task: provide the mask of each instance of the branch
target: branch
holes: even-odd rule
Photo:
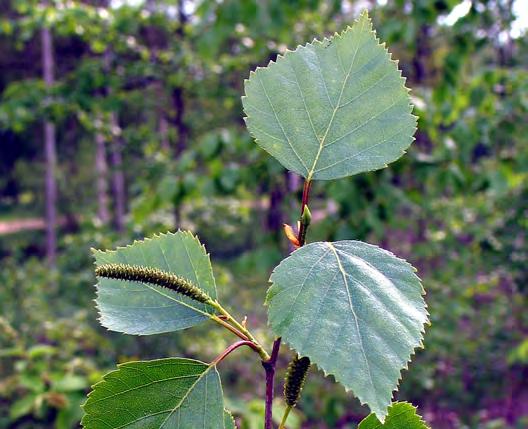
[[[272,407],[274,395],[274,383],[275,369],[278,357],[278,355],[281,343],[281,338],[279,337],[274,341],[271,356],[268,361],[263,361],[262,364],[265,370],[266,380],[265,413],[265,422],[264,429],[272,429]]]
[[[225,320],[218,316],[213,316],[212,319],[228,329],[244,340],[249,340],[255,346],[254,350],[260,355],[262,361],[267,361],[271,358],[259,342],[256,339],[247,328],[237,321],[227,310],[223,308],[221,304],[216,301],[208,303],[212,306],[221,314]]]
[[[301,205],[300,223],[299,228],[297,239],[300,247],[305,244],[306,233],[310,223],[310,219],[305,216],[309,214],[308,204],[309,200],[309,196],[311,188],[311,181],[306,179],[304,183],[303,190]],[[293,406],[288,406],[281,420],[280,429],[285,427],[285,424],[289,414]],[[271,422],[269,427],[265,425],[265,429],[271,429]],[[281,338],[279,338],[275,341],[280,344]],[[268,412],[268,405],[266,402],[266,412]],[[308,361],[308,367],[309,365],[309,360],[307,357]],[[271,411],[270,412],[270,419],[271,417]],[[273,386],[273,380],[272,383]]]
[[[231,345],[227,348],[218,356],[211,362],[211,365],[216,365],[219,363],[226,357],[235,350],[240,347],[245,346],[245,345],[250,347],[254,350],[258,352],[258,351],[255,346],[251,341],[243,340],[244,341],[239,341]]]

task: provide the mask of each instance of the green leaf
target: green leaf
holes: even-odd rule
[[[227,429],[237,429],[235,421],[232,415],[228,410],[224,410],[224,428]]]
[[[106,374],[101,382],[95,385],[84,406],[85,415],[82,420],[83,427],[90,429],[131,428],[154,429],[168,428],[179,429],[224,429],[224,414],[223,395],[219,375],[215,367],[199,361],[181,358],[169,358],[160,360],[131,362],[119,365],[118,370]]]
[[[429,427],[425,424],[421,418],[416,412],[416,407],[406,402],[398,402],[393,404],[389,407],[388,414],[383,425],[374,414],[371,414],[364,419],[359,425],[358,429],[429,429]]]
[[[10,419],[14,421],[23,416],[32,413],[35,407],[39,395],[34,393],[29,393],[28,395],[24,396],[20,399],[16,400],[9,408],[9,413]]]
[[[98,278],[97,304],[101,317],[101,324],[111,330],[129,334],[146,335],[173,331],[187,328],[208,319],[213,311],[210,307],[166,288],[145,283],[125,281],[105,278]],[[153,267],[172,273],[187,279],[206,292],[211,298],[216,299],[216,287],[209,256],[196,237],[188,232],[179,231],[175,233],[162,234],[113,251],[94,251],[97,266],[112,263],[120,263]]]
[[[413,267],[405,261],[378,247],[357,241],[340,241],[335,243],[323,242],[313,243],[300,248],[283,261],[272,273],[270,280],[273,284],[268,291],[269,322],[275,334],[282,337],[302,356],[307,356],[327,374],[332,374],[347,390],[351,389],[358,398],[383,420],[391,401],[392,393],[397,387],[401,369],[406,367],[415,348],[422,345],[422,334],[428,316],[423,298],[424,291]]]
[[[242,99],[248,128],[258,144],[287,168],[309,179],[328,180],[382,168],[399,158],[413,141],[413,135],[416,129],[416,117],[412,115],[409,95],[397,66],[384,46],[379,43],[366,11],[352,26],[328,39],[311,43],[288,52],[264,68],[258,68],[245,83],[245,95]]]

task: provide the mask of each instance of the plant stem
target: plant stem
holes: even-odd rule
[[[219,363],[226,357],[236,349],[245,345],[250,347],[257,352],[255,344],[250,341],[244,340],[235,343],[226,348],[224,351],[211,362],[211,365],[216,365]]]
[[[308,204],[309,198],[309,194],[311,187],[311,181],[305,180],[303,188],[303,192],[301,206],[301,218],[303,214],[305,206]],[[305,243],[306,231],[308,226],[301,222],[300,221],[300,225],[298,235],[299,247],[303,246]]]
[[[307,205],[309,201],[309,195],[311,188],[311,180],[305,179],[303,187],[303,191],[301,204],[300,215],[302,219],[302,215],[303,217],[304,210]],[[301,221],[300,224],[298,234],[299,247],[302,247],[305,243],[306,233],[309,226]],[[285,425],[287,419],[292,407],[288,407],[285,411],[279,429],[284,429]],[[281,338],[276,339],[280,345]],[[269,429],[272,429],[270,423]],[[266,426],[265,429],[268,429]]]
[[[233,333],[243,340],[248,341],[249,341],[249,338],[234,327],[221,318],[216,315],[213,315],[212,318],[213,320]]]
[[[272,429],[272,409],[274,394],[274,383],[275,369],[276,365],[281,342],[281,338],[279,337],[274,341],[271,356],[268,361],[263,361],[262,364],[265,370],[266,382],[265,412],[265,420],[264,429]]]
[[[285,427],[286,421],[289,415],[292,408],[291,406],[288,406],[285,411],[280,424],[279,429],[285,429]]]
[[[226,322],[217,316],[213,316],[213,320],[225,327],[238,336],[244,340],[247,340],[253,343],[255,347],[254,349],[260,356],[263,361],[267,361],[271,359],[269,355],[262,346],[251,333],[248,329],[238,322],[227,310],[223,308],[221,304],[216,301],[209,302],[209,304],[219,311],[221,315],[225,316]]]

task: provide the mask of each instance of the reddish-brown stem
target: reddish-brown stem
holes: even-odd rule
[[[273,429],[272,418],[272,408],[274,393],[274,383],[275,369],[281,342],[281,338],[279,337],[274,341],[270,360],[262,362],[266,375],[266,389],[265,412],[265,422],[264,429]],[[303,188],[303,192],[301,206],[301,217],[303,214],[304,210],[308,203],[311,186],[311,180],[305,180]],[[306,233],[306,225],[301,221],[298,234],[298,239],[300,246],[304,245]]]
[[[303,215],[305,207],[308,204],[310,191],[312,182],[308,180],[305,180],[303,188],[303,192],[301,206],[301,216]],[[299,230],[298,235],[299,247],[303,246],[305,241],[306,233],[306,225],[302,222],[300,222]]]
[[[235,343],[226,348],[224,351],[211,362],[211,365],[216,365],[219,363],[226,357],[235,350],[240,347],[244,346],[248,346],[252,348],[254,350],[258,352],[258,350],[255,345],[251,341],[243,340]]]
[[[302,202],[301,205],[301,217],[304,211],[304,207],[308,204],[309,197],[309,193],[311,188],[311,184],[312,182],[308,180],[305,180],[303,188]]]
[[[281,338],[279,337],[274,341],[271,355],[269,361],[263,361],[262,364],[265,370],[266,384],[265,411],[265,422],[264,429],[272,429],[272,409],[274,394],[274,383],[275,369],[277,361],[279,351],[281,343]]]

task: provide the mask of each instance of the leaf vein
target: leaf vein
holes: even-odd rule
[[[288,144],[303,167],[306,169],[306,170],[308,174],[308,167],[307,167],[302,159],[297,152],[286,133],[282,124],[278,116],[265,87],[258,73],[256,75],[270,106],[273,112],[274,112],[275,118],[281,129],[284,136],[285,137]]]

